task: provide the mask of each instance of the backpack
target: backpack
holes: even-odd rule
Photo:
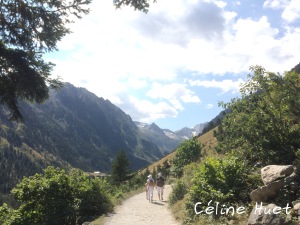
[[[148,179],[149,181],[149,186],[154,186],[155,183],[153,179]]]
[[[157,186],[162,187],[164,186],[164,178],[163,177],[159,177],[158,179],[157,177]]]

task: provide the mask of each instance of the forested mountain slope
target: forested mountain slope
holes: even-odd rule
[[[24,117],[24,122],[13,122],[8,120],[8,113],[6,108],[0,106],[0,180],[0,191],[7,191],[14,185],[24,176],[32,175],[48,165],[52,165],[64,167],[70,166],[89,171],[99,170],[105,172],[110,172],[111,162],[119,151],[123,149],[131,163],[131,169],[137,169],[145,166],[151,162],[155,161],[163,156],[159,148],[154,144],[142,137],[137,127],[128,115],[109,101],[98,97],[85,89],[81,88],[77,88],[70,84],[66,83],[60,91],[51,91],[49,100],[44,104],[29,104],[24,102],[20,102],[21,111]]]

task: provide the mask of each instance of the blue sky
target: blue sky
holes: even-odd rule
[[[149,123],[155,122],[160,128],[167,128],[175,131],[185,127],[190,127],[213,119],[223,109],[218,107],[218,101],[228,102],[230,99],[238,96],[240,84],[245,83],[250,65],[261,65],[269,71],[282,73],[290,69],[300,62],[300,0],[243,0],[239,1],[195,0],[159,0],[151,5],[147,14],[136,11],[128,7],[116,10],[113,5],[112,1],[95,1],[90,5],[91,13],[69,26],[73,33],[68,35],[58,43],[58,51],[46,55],[46,59],[56,64],[53,75],[62,77],[63,81],[69,82],[78,87],[84,87],[98,96],[107,99],[131,116],[133,120]]]

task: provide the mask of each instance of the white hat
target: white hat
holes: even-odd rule
[[[152,177],[151,173],[149,176],[148,174],[148,178],[152,178]]]
[[[158,177],[161,177],[163,175],[160,173],[158,173]]]

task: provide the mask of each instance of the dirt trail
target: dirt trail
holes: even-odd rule
[[[147,199],[146,201],[146,196],[145,192],[136,195],[124,201],[122,205],[118,206],[115,210],[115,212],[108,217],[103,225],[150,225],[157,224],[176,225],[180,225],[180,223],[174,219],[171,213],[167,208],[168,204],[166,200],[167,200],[172,188],[170,185],[166,185],[164,189],[164,201],[159,201],[158,198],[156,188],[154,191],[154,196],[153,203],[149,203]]]

